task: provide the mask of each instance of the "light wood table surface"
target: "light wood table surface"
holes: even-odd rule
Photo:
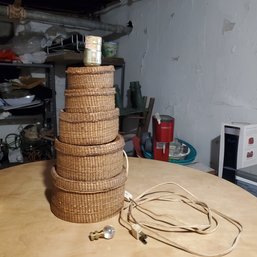
[[[99,223],[87,224],[79,224],[67,222],[57,218],[50,212],[49,200],[51,189],[51,182],[50,171],[54,161],[42,161],[11,167],[0,171],[0,257],[83,257],[87,256],[122,257],[132,256],[136,257],[155,256],[162,257],[195,256],[148,238],[148,243],[145,245],[131,236],[128,231],[119,224],[117,216]],[[226,256],[257,257],[257,198],[233,184],[213,175],[179,165],[157,161],[138,158],[129,158],[130,169],[126,189],[135,196],[152,186],[162,182],[172,181],[178,183],[186,188],[211,207],[218,210],[242,223],[244,231],[235,250]],[[227,247],[237,232],[232,226],[221,220],[220,228],[215,233],[207,237],[198,235],[186,237],[183,233],[175,235],[173,239],[197,251],[204,252],[214,251],[220,247]],[[99,230],[108,224],[114,226],[116,231],[114,238],[110,240],[100,239],[96,241],[90,241],[88,236],[91,231]],[[188,212],[188,217],[192,216]]]

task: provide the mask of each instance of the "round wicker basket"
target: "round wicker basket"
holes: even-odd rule
[[[126,179],[127,179],[125,171],[123,170],[116,176],[107,180],[97,181],[93,183],[84,182],[65,179],[58,175],[53,166],[52,172],[53,184],[53,188],[51,202],[51,210],[57,217],[67,221],[81,223],[88,223],[97,222],[111,217],[117,214],[122,208],[124,200],[124,192]]]
[[[77,145],[91,145],[102,144],[107,143],[113,141],[116,137],[118,133],[119,127],[119,110],[117,107],[116,109],[109,111],[93,113],[70,113],[62,111],[60,112],[59,123],[59,138],[61,142]]]
[[[89,181],[93,181],[107,179],[116,176],[120,171],[123,166],[124,161],[123,158],[123,154],[124,140],[122,136],[118,135],[115,140],[111,142],[106,144],[86,146],[81,146],[68,144],[61,142],[57,139],[55,141],[56,157],[56,161],[57,173],[61,176],[68,179],[72,180]]]
[[[115,68],[111,65],[109,66],[87,67],[70,67],[66,70],[67,76],[67,80],[68,88],[71,89],[75,89],[96,88],[104,88],[113,87],[114,83],[114,74]]]
[[[103,88],[99,89],[66,89],[65,92],[65,112],[80,113],[101,112],[104,110],[113,110],[115,107],[115,88]]]

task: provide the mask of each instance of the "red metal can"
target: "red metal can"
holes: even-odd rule
[[[153,128],[153,151],[154,159],[159,160],[168,161],[169,157],[169,143],[173,141],[174,135],[174,118],[170,116],[166,115],[155,115],[152,120]]]
[[[157,119],[156,116],[153,116],[153,131],[155,132],[154,135],[155,139],[159,142],[171,142],[173,141],[174,131],[174,118],[170,116],[166,115],[160,115],[160,120]]]

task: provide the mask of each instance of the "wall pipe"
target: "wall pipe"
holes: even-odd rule
[[[92,30],[109,31],[111,32],[120,34],[125,35],[129,34],[132,30],[132,29],[133,28],[120,25],[117,25],[105,23],[98,21],[85,19],[85,18],[69,16],[65,16],[58,14],[52,14],[50,13],[33,10],[26,10],[25,13],[25,19],[23,20],[31,20],[49,24],[57,24],[72,28],[78,28],[88,30]],[[6,6],[1,6],[0,4],[0,16],[7,17],[8,19],[8,7]]]

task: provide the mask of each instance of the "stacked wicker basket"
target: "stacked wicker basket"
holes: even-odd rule
[[[99,66],[97,67],[71,67],[67,69],[67,77],[68,89],[65,90],[65,110],[61,111],[59,121],[59,138],[55,140],[56,158],[56,167],[52,168],[53,191],[51,201],[51,210],[58,217],[67,221],[82,223],[86,223],[97,222],[113,216],[119,212],[123,205],[125,181],[126,181],[126,173],[123,167],[123,154],[124,140],[118,133],[118,121],[119,111],[115,106],[115,90],[113,87],[113,82],[114,66]]]

